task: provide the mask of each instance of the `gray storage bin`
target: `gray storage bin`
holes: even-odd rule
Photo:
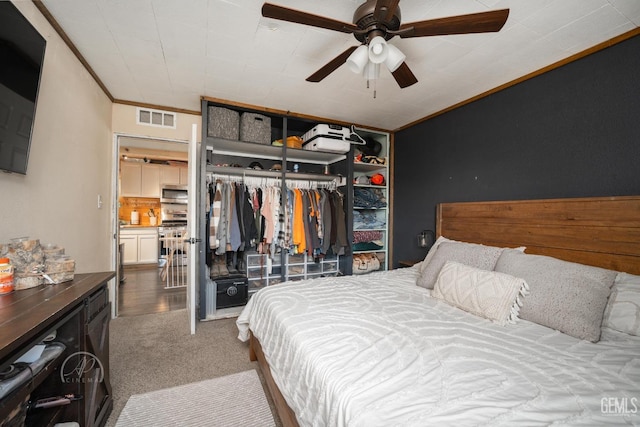
[[[216,137],[234,140],[238,140],[240,135],[239,129],[240,125],[240,114],[236,111],[221,107],[209,106],[208,111],[207,136]]]
[[[248,142],[253,142],[263,144],[271,144],[271,121],[270,117],[254,113],[244,112],[240,118],[240,140]]]

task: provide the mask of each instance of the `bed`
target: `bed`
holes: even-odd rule
[[[250,341],[250,358],[258,360],[284,426],[539,425],[640,425],[640,343],[637,320],[629,320],[629,301],[637,303],[640,275],[640,196],[500,202],[445,203],[438,206],[437,234],[439,242],[423,262],[413,267],[355,277],[327,278],[285,283],[264,289],[254,295],[237,320],[240,339]],[[458,289],[458,284],[489,277],[515,281],[500,317],[492,320],[453,304],[442,290]],[[486,248],[501,248],[493,270],[479,268],[449,258],[440,268],[433,289],[417,285],[447,252],[481,244]],[[589,279],[572,280],[584,270],[599,278],[597,291],[580,289]],[[535,301],[542,296],[555,309],[535,321]],[[445,272],[462,270],[453,288],[446,285]],[[626,311],[623,321],[613,315],[620,302]],[[572,298],[571,302],[554,296],[556,292],[564,292]],[[571,319],[575,310],[576,316],[596,316],[588,321]],[[571,272],[566,284],[560,280]],[[552,313],[559,306],[567,310]]]

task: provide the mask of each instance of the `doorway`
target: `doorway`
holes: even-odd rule
[[[116,180],[115,187],[114,216],[116,220],[115,231],[115,252],[118,256],[118,284],[112,296],[115,316],[132,316],[157,313],[187,308],[188,277],[184,259],[187,249],[176,230],[187,227],[187,212],[189,207],[187,201],[176,203],[163,203],[163,188],[179,187],[189,191],[188,180],[188,142],[128,135],[115,135],[115,151],[117,158],[114,163]]]

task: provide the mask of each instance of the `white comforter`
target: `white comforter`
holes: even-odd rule
[[[371,426],[564,425],[604,425],[623,424],[640,425],[640,338],[604,329],[601,341],[594,345],[527,321],[503,327],[432,299],[428,291],[415,285],[417,268],[407,268],[359,277],[326,278],[281,284],[264,289],[253,296],[237,321],[241,340],[248,340],[249,328],[260,341],[274,379],[302,426]]]

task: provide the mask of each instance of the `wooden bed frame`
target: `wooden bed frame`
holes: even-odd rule
[[[527,246],[526,253],[545,255],[573,262],[636,274],[640,274],[640,196],[612,197],[480,202],[445,203],[438,205],[436,234],[455,240],[505,247]],[[250,343],[250,359],[258,362],[283,425],[287,427],[298,426],[294,412],[290,409],[272,377],[259,342],[251,334]]]
[[[588,198],[483,202],[445,203],[438,205],[436,234],[452,239],[495,246],[526,246],[526,253],[545,255],[569,261],[640,275],[640,196]]]

